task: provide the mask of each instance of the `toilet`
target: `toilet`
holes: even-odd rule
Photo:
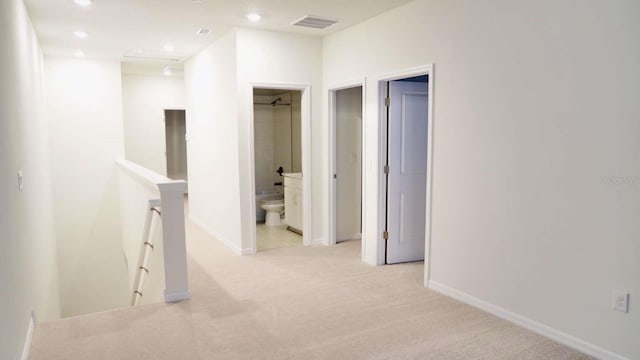
[[[270,226],[277,226],[281,225],[281,214],[284,209],[284,199],[273,199],[269,200],[260,200],[260,207],[266,211],[265,225]]]

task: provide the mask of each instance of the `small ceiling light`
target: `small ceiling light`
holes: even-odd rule
[[[77,38],[84,39],[85,39],[89,36],[88,35],[86,32],[82,31],[75,31],[74,34]]]
[[[74,0],[74,4],[75,2],[77,5],[85,7],[90,5],[92,4],[92,0]]]
[[[175,49],[173,45],[169,44],[165,44],[163,47],[164,51],[171,52],[173,52]]]
[[[197,30],[197,34],[200,35],[207,35],[211,34],[211,28],[201,28]]]
[[[76,57],[81,58],[85,57],[85,55],[83,51],[79,50],[74,53],[75,58]]]
[[[169,67],[165,67],[163,70],[164,77],[165,76],[171,76],[172,74],[172,72],[170,68]]]
[[[252,22],[256,22],[260,20],[261,18],[261,16],[257,13],[250,13],[246,15],[247,19]]]

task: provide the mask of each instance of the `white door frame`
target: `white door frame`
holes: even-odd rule
[[[303,245],[307,246],[312,244],[312,218],[311,213],[312,205],[311,176],[311,159],[310,155],[311,133],[311,84],[271,83],[250,83],[249,98],[250,119],[249,124],[250,134],[250,152],[251,200],[250,205],[253,227],[249,233],[251,246],[250,253],[257,253],[256,229],[255,172],[255,154],[253,96],[253,89],[257,88],[268,89],[276,89],[301,91],[301,153],[303,180]]]
[[[337,210],[337,203],[336,199],[337,193],[335,180],[333,176],[336,172],[337,160],[337,143],[336,122],[337,118],[336,113],[336,92],[340,90],[348,89],[356,87],[362,87],[362,121],[361,128],[362,132],[361,157],[362,175],[361,180],[362,184],[361,189],[361,214],[363,214],[366,198],[364,195],[364,184],[365,180],[364,171],[365,157],[364,134],[365,104],[366,81],[365,79],[351,81],[345,82],[329,87],[328,92],[329,104],[328,139],[329,159],[328,182],[329,186],[327,203],[329,203],[327,217],[328,220],[326,233],[328,234],[326,245],[335,245],[337,242],[336,236]],[[364,218],[362,218],[361,232],[363,232],[362,238],[364,239]],[[361,251],[362,255],[365,252]]]
[[[385,241],[382,236],[384,230],[385,216],[384,212],[386,205],[384,196],[386,191],[385,176],[383,169],[386,157],[386,112],[384,100],[386,96],[386,89],[383,85],[390,81],[425,75],[429,75],[428,90],[428,109],[427,160],[426,197],[425,234],[425,286],[430,276],[431,261],[430,257],[431,239],[433,159],[433,150],[434,96],[434,64],[427,65],[376,75],[371,78],[372,83],[377,89],[379,138],[370,140],[377,140],[379,172],[378,185],[378,198],[377,225],[378,233],[374,237],[377,241],[376,265],[383,265],[385,261]]]

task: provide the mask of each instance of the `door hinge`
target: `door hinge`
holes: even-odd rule
[[[388,240],[389,236],[389,235],[388,231],[384,231],[383,234],[383,238],[384,240]]]
[[[388,175],[390,173],[390,169],[389,165],[385,165],[384,168],[384,173]]]
[[[385,98],[385,105],[386,107],[390,107],[390,103],[391,101],[389,97]]]

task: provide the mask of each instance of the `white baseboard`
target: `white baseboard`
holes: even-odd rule
[[[607,360],[630,360],[622,356],[558,330],[495,305],[458,290],[431,280],[428,283],[428,288],[435,291],[480,309],[532,331],[582,352],[600,359]]]
[[[172,303],[191,299],[191,293],[188,291],[179,292],[167,293],[165,290],[164,297],[164,301],[168,303]]]
[[[32,313],[29,318],[29,322],[26,335],[21,358],[23,360],[28,360],[30,355],[30,351],[32,342],[33,335],[35,328],[35,319],[33,313]]]
[[[240,255],[244,255],[243,256],[247,255],[251,255],[255,254],[255,253],[254,249],[250,248],[243,248],[241,251]]]
[[[215,239],[219,241],[233,251],[236,255],[246,255],[245,251],[248,249],[243,249],[235,244],[231,241],[223,237],[218,233],[203,222],[193,216],[189,216],[189,220],[198,227],[209,235]]]
[[[376,261],[373,257],[364,255],[362,257],[362,261],[367,264],[373,266],[378,266],[377,262]]]
[[[310,245],[313,246],[322,246],[326,245],[326,240],[323,238],[315,238],[314,240],[313,238]]]
[[[362,234],[360,233],[355,233],[353,234],[346,235],[340,236],[338,236],[336,240],[338,242],[352,240],[360,239],[362,238]]]

